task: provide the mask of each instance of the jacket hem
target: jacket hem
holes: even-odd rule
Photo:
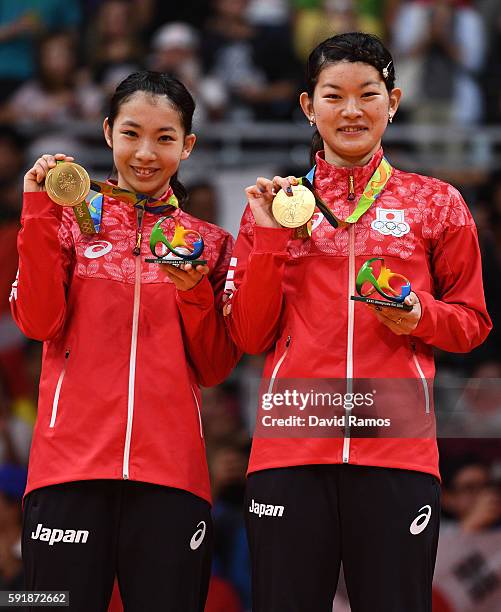
[[[73,474],[63,478],[49,478],[28,483],[23,496],[23,500],[28,494],[34,490],[48,486],[78,481],[101,480],[124,480],[122,475],[112,475],[103,473],[90,476],[87,474]],[[140,482],[179,489],[185,491],[203,499],[212,505],[212,501],[210,493],[201,489],[184,487],[177,483],[170,481],[161,481],[156,479],[146,478],[129,478],[130,481]]]
[[[368,467],[380,467],[416,471],[430,474],[434,476],[441,482],[441,477],[438,469],[416,464],[395,462],[359,462],[350,460],[347,464],[343,463],[342,459],[336,461],[326,457],[320,457],[313,460],[311,458],[297,459],[289,463],[279,462],[270,462],[257,465],[248,468],[247,476],[253,473],[267,469],[280,468],[309,465],[324,465],[328,464],[337,465],[356,465]]]

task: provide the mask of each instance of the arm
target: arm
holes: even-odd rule
[[[433,246],[431,256],[431,270],[435,284],[434,295],[425,291],[416,291],[422,309],[420,321],[412,334],[427,343],[449,352],[468,352],[483,342],[492,328],[492,324],[486,309],[482,278],[481,258],[475,224],[461,196],[456,190],[452,190],[450,210],[444,231]]]
[[[28,337],[42,341],[49,340],[57,335],[63,326],[66,312],[66,290],[68,285],[69,269],[72,258],[71,236],[62,224],[62,208],[51,201],[45,192],[24,193],[21,227],[18,237],[19,266],[17,277],[13,285],[10,298],[12,315],[22,332]]]
[[[66,313],[66,292],[69,282],[69,270],[73,257],[72,236],[63,222],[63,209],[50,200],[44,189],[45,178],[48,170],[56,165],[56,161],[73,161],[73,157],[58,154],[54,156],[46,154],[39,158],[24,177],[24,192],[21,228],[18,237],[19,269],[17,277],[13,285],[10,299],[13,318],[26,336],[42,341],[49,340],[57,335],[63,326]],[[66,219],[70,220],[71,211],[67,211]]]
[[[279,328],[284,299],[282,283],[286,262],[288,258],[287,245],[291,235],[291,230],[279,227],[267,227],[256,225],[249,206],[243,216],[239,233],[233,255],[228,278],[230,298],[225,308],[225,319],[233,339],[239,348],[248,353],[257,354],[269,349],[275,342]]]
[[[222,297],[225,279],[233,243],[232,236],[226,235],[220,250],[220,254],[213,271],[210,277],[204,275],[194,287],[185,291],[177,289],[177,302],[183,324],[183,335],[189,357],[196,371],[199,383],[204,386],[216,385],[225,379],[239,360],[241,354],[233,342],[224,324],[222,312]]]

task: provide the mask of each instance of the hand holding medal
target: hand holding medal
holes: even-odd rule
[[[276,195],[282,190],[284,192],[284,197],[292,197],[293,193],[293,185],[297,185],[298,181],[293,177],[283,178],[276,175],[272,181],[263,177],[258,178],[255,185],[250,186],[245,189],[247,199],[257,225],[262,227],[279,228],[284,226],[280,224],[274,216],[272,210],[273,201]]]
[[[74,158],[61,153],[55,155],[45,154],[38,159],[30,170],[24,175],[24,192],[36,192],[45,191],[45,178],[50,169],[55,167],[57,162],[63,162],[61,161],[72,162]]]
[[[97,233],[88,208],[84,200],[90,190],[90,179],[83,166],[73,163],[74,157],[60,153],[55,155],[46,154],[40,157],[26,174],[24,178],[24,192],[37,192],[46,190],[49,197],[56,203],[62,206],[72,207],[81,231],[86,234],[93,234]]]

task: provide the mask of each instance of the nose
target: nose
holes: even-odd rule
[[[342,110],[343,117],[351,119],[360,117],[362,113],[357,98],[348,98],[344,107]]]
[[[151,161],[156,158],[156,154],[154,145],[150,141],[146,139],[141,139],[138,143],[137,150],[136,148],[135,155],[136,159],[143,161]]]

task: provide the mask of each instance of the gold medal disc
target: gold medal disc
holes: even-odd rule
[[[315,208],[315,198],[312,192],[306,187],[302,185],[292,186],[293,195],[289,196],[281,189],[274,198],[272,205],[272,213],[276,220],[283,226],[289,228],[297,228],[302,226],[308,222],[313,215]]]
[[[58,164],[48,172],[45,181],[45,186],[49,197],[56,203],[62,206],[74,207],[82,203],[90,191],[90,179],[86,170],[81,166],[72,162],[63,162]]]

